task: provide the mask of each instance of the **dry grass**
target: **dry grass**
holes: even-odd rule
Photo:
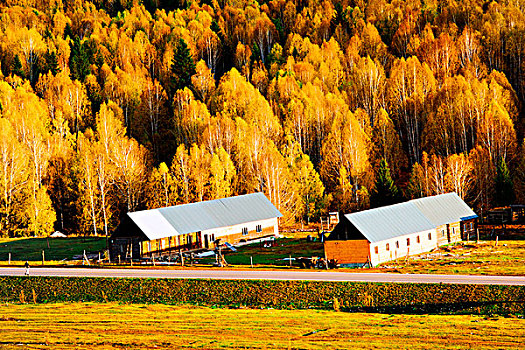
[[[420,255],[406,260],[403,258],[393,262],[385,263],[381,269],[381,272],[387,272],[390,270],[398,270],[404,273],[425,273],[448,274],[504,275],[525,275],[525,241],[500,241],[496,247],[494,240],[489,242],[471,243],[464,243],[442,247],[437,251]]]
[[[468,316],[355,314],[328,311],[300,310],[289,311],[285,310],[221,309],[184,306],[75,303],[69,304],[19,305],[0,305],[0,348],[10,349],[71,348],[105,349],[120,348],[203,348],[208,349],[229,348],[284,349],[344,349],[353,348],[370,349],[374,348],[393,349],[462,349],[466,348],[485,349],[523,349],[525,336],[525,320],[516,318]]]

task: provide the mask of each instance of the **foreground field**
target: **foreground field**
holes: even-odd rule
[[[404,273],[425,273],[448,274],[504,275],[512,275],[521,276],[525,275],[525,241],[513,240],[508,241],[499,241],[497,247],[494,241],[480,242],[479,244],[473,243],[469,244],[465,243],[442,247],[438,251],[432,252],[407,259],[399,259],[396,261],[387,263],[381,268],[381,272],[394,271],[398,271]]]
[[[393,349],[455,349],[459,348],[494,349],[516,349],[523,348],[525,336],[525,320],[516,318],[468,316],[400,315],[369,314],[306,310],[288,310],[218,309],[184,306],[75,303],[69,304],[25,305],[0,305],[0,348],[11,349],[70,348],[74,347],[96,349],[121,348],[205,348],[322,349],[374,348]]]

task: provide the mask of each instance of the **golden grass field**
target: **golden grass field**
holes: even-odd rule
[[[507,241],[499,241],[497,247],[494,241],[481,242],[477,244],[474,242],[451,245],[442,247],[436,252],[425,253],[408,259],[402,258],[392,262],[387,262],[381,267],[379,272],[387,272],[390,270],[398,270],[403,273],[461,274],[486,275],[525,275],[525,241],[519,240],[511,240]]]
[[[185,306],[80,303],[60,304],[0,304],[0,349],[71,349],[130,349],[175,348],[228,349],[234,348],[277,349],[437,349],[523,349],[525,345],[525,320],[520,318],[487,317],[464,315],[447,316],[435,315],[399,315],[352,313],[312,310],[232,309]]]

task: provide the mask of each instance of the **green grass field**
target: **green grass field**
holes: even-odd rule
[[[66,304],[22,305],[16,304],[0,305],[0,349],[40,349],[44,348],[63,349],[75,348],[104,349],[168,348],[241,349],[251,348],[260,349],[407,349],[522,349],[525,341],[525,319],[514,318],[470,316],[404,315],[346,313],[333,311],[252,309],[230,309],[183,306],[80,303]]]
[[[289,261],[282,260],[290,257],[308,257],[315,256],[324,257],[324,252],[323,243],[317,242],[308,242],[303,238],[283,238],[277,240],[274,246],[270,247],[264,247],[264,243],[259,243],[238,247],[236,252],[229,251],[228,249],[223,249],[224,256],[228,263],[232,265],[250,265],[250,257],[252,257],[254,265],[275,265],[280,266],[289,265]],[[201,260],[205,263],[212,263],[214,258]]]
[[[4,239],[0,240],[0,261],[7,261],[9,252],[11,255],[11,261],[42,261],[42,251],[44,251],[46,261],[60,261],[64,259],[70,260],[75,255],[81,255],[85,249],[88,252],[97,252],[106,248],[106,241],[104,237],[94,237],[80,238],[34,238]]]

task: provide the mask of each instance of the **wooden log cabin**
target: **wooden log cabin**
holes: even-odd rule
[[[326,240],[324,246],[327,259],[335,259],[343,266],[355,267],[360,266],[376,266],[382,263],[399,258],[424,253],[442,245],[457,242],[463,239],[468,239],[475,234],[477,216],[455,192],[417,199],[402,203],[344,215]]]
[[[174,255],[181,251],[205,249],[213,249],[215,240],[220,238],[222,243],[227,242],[233,245],[261,238],[278,235],[278,219],[282,215],[263,193],[253,193],[239,196],[142,211],[130,212],[110,239],[110,251],[112,259],[125,259],[147,257],[157,257],[165,255]]]

